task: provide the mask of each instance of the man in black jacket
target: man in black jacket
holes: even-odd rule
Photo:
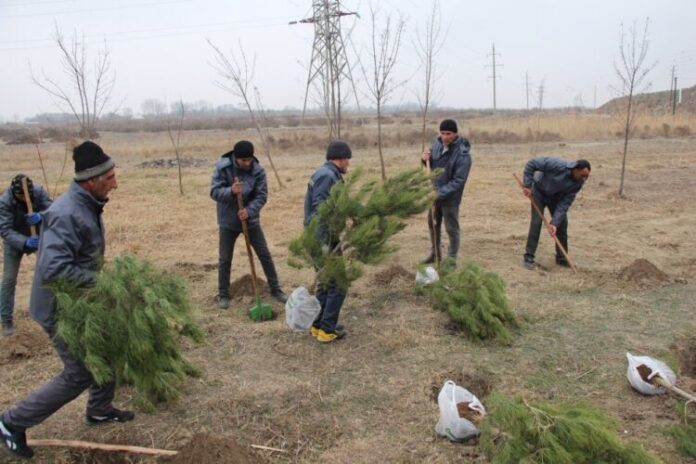
[[[549,227],[549,232],[552,236],[556,236],[567,252],[568,248],[568,226],[567,213],[577,194],[581,189],[590,174],[591,166],[588,160],[568,161],[551,157],[541,157],[528,160],[523,173],[524,195],[534,201],[543,213],[544,208],[548,208],[552,216]],[[532,205],[530,225],[523,263],[525,268],[530,270],[534,268],[534,258],[540,235],[542,219]],[[570,265],[556,245],[556,263],[561,266],[567,267]]]
[[[271,295],[281,302],[287,302],[287,296],[281,289],[276,270],[260,224],[260,211],[267,201],[268,191],[265,171],[254,154],[254,146],[250,141],[242,140],[235,144],[233,150],[225,154],[216,164],[211,183],[210,197],[217,202],[217,220],[219,227],[219,243],[218,304],[221,309],[228,309],[230,300],[229,288],[231,268],[235,242],[242,231],[242,221],[247,221],[250,243],[260,261],[270,288]],[[241,191],[244,207],[239,209],[236,196]]]
[[[421,262],[426,263],[433,263],[440,254],[439,248],[441,241],[441,225],[444,219],[445,227],[449,240],[448,257],[456,263],[457,256],[460,246],[459,208],[463,196],[463,192],[472,164],[470,153],[470,144],[467,139],[459,136],[456,122],[451,119],[444,119],[440,125],[440,136],[434,140],[429,151],[422,153],[421,158],[424,164],[430,162],[430,170],[443,169],[443,173],[434,181],[437,194],[434,206],[428,213],[428,222],[431,238],[431,253]]]
[[[10,336],[14,333],[13,316],[16,283],[22,257],[26,254],[30,254],[38,250],[40,224],[42,220],[42,212],[49,208],[52,202],[47,192],[39,185],[34,185],[31,179],[23,174],[18,174],[13,179],[9,188],[0,197],[0,235],[3,240],[3,271],[2,282],[0,286],[0,315],[2,322],[3,336]],[[27,203],[22,184],[22,179],[26,179],[27,188],[34,213],[29,214]],[[31,226],[35,227],[37,235],[31,235]]]

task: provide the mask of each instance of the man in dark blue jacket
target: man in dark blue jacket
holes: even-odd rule
[[[242,221],[247,221],[250,242],[261,263],[270,288],[271,295],[283,303],[287,300],[287,296],[281,289],[276,270],[260,224],[260,211],[267,201],[268,193],[265,170],[254,155],[254,147],[251,142],[243,140],[236,143],[233,150],[223,155],[221,160],[217,163],[212,177],[210,195],[217,203],[217,220],[219,227],[219,248],[218,301],[220,309],[228,309],[230,300],[229,287],[234,245],[239,235],[243,232]],[[238,209],[237,194],[242,193],[244,208]]]
[[[326,156],[327,161],[310,177],[304,205],[304,224],[306,228],[318,210],[319,206],[329,197],[331,189],[335,184],[343,179],[342,175],[346,173],[349,167],[352,156],[352,151],[350,147],[345,141],[337,139],[330,142],[327,149]],[[319,315],[310,328],[310,332],[319,342],[326,343],[335,341],[344,337],[346,333],[342,325],[338,323],[341,308],[346,297],[346,293],[337,286],[335,282],[330,282],[326,285],[319,285],[316,293],[321,309]],[[324,227],[320,225],[318,239],[331,250],[338,244],[338,237],[329,237]]]
[[[544,208],[548,208],[552,216],[549,227],[549,232],[552,236],[556,236],[567,252],[568,250],[568,239],[567,230],[568,226],[567,213],[577,194],[581,189],[590,174],[591,166],[588,160],[568,161],[551,157],[541,157],[528,160],[523,173],[524,195],[534,201],[543,213]],[[523,261],[524,267],[530,270],[534,268],[534,258],[539,239],[542,224],[542,220],[532,205],[531,210],[531,218],[526,248]],[[561,266],[567,267],[570,265],[556,245],[556,263]]]
[[[0,235],[3,240],[3,269],[2,282],[0,286],[0,315],[2,322],[3,336],[10,336],[14,333],[13,316],[16,283],[21,261],[23,255],[35,252],[38,248],[40,224],[42,219],[42,212],[49,208],[52,202],[47,192],[39,185],[34,185],[31,179],[23,174],[18,174],[13,179],[9,188],[0,197]],[[29,214],[27,204],[22,185],[22,179],[26,179],[27,188],[34,213]],[[37,235],[31,235],[31,226],[35,227]]]
[[[114,161],[96,144],[88,140],[74,149],[75,177],[68,190],[59,197],[43,215],[43,225],[30,302],[30,314],[50,336],[55,349],[64,364],[63,371],[24,400],[0,415],[0,433],[5,449],[15,455],[27,458],[33,456],[33,450],[26,443],[26,429],[38,425],[59,409],[89,388],[86,412],[86,422],[92,425],[110,422],[124,422],[132,420],[134,416],[133,412],[117,410],[112,404],[115,391],[115,381],[99,385],[95,384],[93,377],[80,360],[75,357],[67,346],[56,334],[56,305],[54,293],[45,285],[61,276],[85,286],[94,284],[102,262],[105,249],[105,239],[102,218],[102,211],[108,200],[108,193],[117,187]]]
[[[441,225],[444,219],[445,227],[449,240],[448,257],[456,263],[460,242],[459,209],[464,189],[472,164],[470,153],[470,144],[467,139],[459,136],[456,122],[451,119],[444,119],[440,125],[440,136],[434,140],[429,151],[424,152],[421,156],[423,164],[430,162],[430,170],[442,169],[443,173],[435,180],[436,198],[433,208],[429,211],[428,220],[431,242],[431,252],[422,262],[426,264],[434,262],[440,255],[439,247],[441,242]]]

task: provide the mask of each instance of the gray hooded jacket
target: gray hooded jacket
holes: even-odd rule
[[[239,178],[242,185],[242,194],[244,206],[247,210],[249,217],[247,221],[249,229],[260,225],[260,211],[267,201],[268,195],[267,181],[265,171],[255,156],[251,169],[247,171],[238,168],[230,152],[223,156],[221,160],[216,163],[211,182],[210,197],[217,202],[217,220],[219,227],[236,231],[242,231],[242,226],[237,214],[239,210],[236,197],[232,194],[231,189],[235,177]]]
[[[16,199],[11,190],[7,189],[0,197],[0,235],[4,241],[5,246],[10,246],[19,251],[25,251],[24,246],[25,241],[29,238],[30,232],[30,227],[25,217],[28,211],[28,209],[25,203]],[[32,207],[35,212],[43,212],[51,205],[52,201],[46,191],[40,185],[36,184],[33,187],[32,198]],[[40,229],[41,223],[36,225],[37,233]]]
[[[435,185],[437,193],[437,200],[440,205],[448,207],[454,206],[458,206],[461,202],[465,185],[471,168],[472,162],[470,154],[470,142],[465,138],[458,136],[450,145],[446,151],[444,151],[444,145],[439,137],[432,142],[431,149],[431,169],[434,170],[440,168],[445,171],[435,180]]]
[[[95,283],[97,273],[103,261],[105,243],[102,217],[102,211],[106,202],[98,200],[79,185],[76,181],[72,181],[67,191],[60,196],[44,214],[42,234],[39,246],[36,267],[30,301],[30,314],[49,334],[56,323],[56,308],[54,294],[44,285],[62,276],[75,281],[82,285],[91,285]]]
[[[585,181],[576,181],[572,176],[571,171],[576,165],[576,161],[568,161],[552,157],[541,157],[528,160],[524,170],[524,186],[532,189],[533,196],[544,205],[553,205],[554,211],[551,223],[558,227],[564,220],[568,211],[576,196],[583,186]]]

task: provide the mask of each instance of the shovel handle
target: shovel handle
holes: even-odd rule
[[[249,238],[247,220],[242,220],[242,228],[245,241],[246,248],[249,259],[252,276],[252,283],[255,295],[258,300],[259,294],[257,284],[255,266]],[[242,210],[244,207],[242,195],[241,190],[236,196],[238,206],[238,210]],[[235,177],[234,180],[235,183],[239,182],[239,178]]]
[[[554,240],[557,246],[561,251],[564,256],[575,273],[577,273],[577,270],[573,262],[563,246],[560,242],[556,235],[549,233]],[[537,204],[532,196],[530,194],[530,201],[533,207],[542,220],[548,231],[550,224],[540,208]],[[513,176],[521,189],[525,188],[523,184],[516,174],[513,172]]]
[[[21,182],[25,201],[29,215],[33,213],[33,208],[27,182],[26,177],[22,177]],[[30,225],[30,232],[33,237],[37,235],[36,227],[34,225]]]

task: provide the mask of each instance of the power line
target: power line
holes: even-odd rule
[[[73,3],[78,0],[45,0],[43,1],[26,2],[12,3],[5,3],[1,6],[5,7],[26,6],[39,5],[48,4],[69,3]]]
[[[108,11],[132,8],[139,8],[149,6],[155,6],[179,3],[184,3],[191,0],[169,0],[167,1],[163,1],[146,3],[122,5],[107,7],[95,8],[58,12],[41,13],[0,16],[0,19],[15,18],[26,18],[46,16],[52,16],[73,14],[82,13],[89,13],[103,11]]]

